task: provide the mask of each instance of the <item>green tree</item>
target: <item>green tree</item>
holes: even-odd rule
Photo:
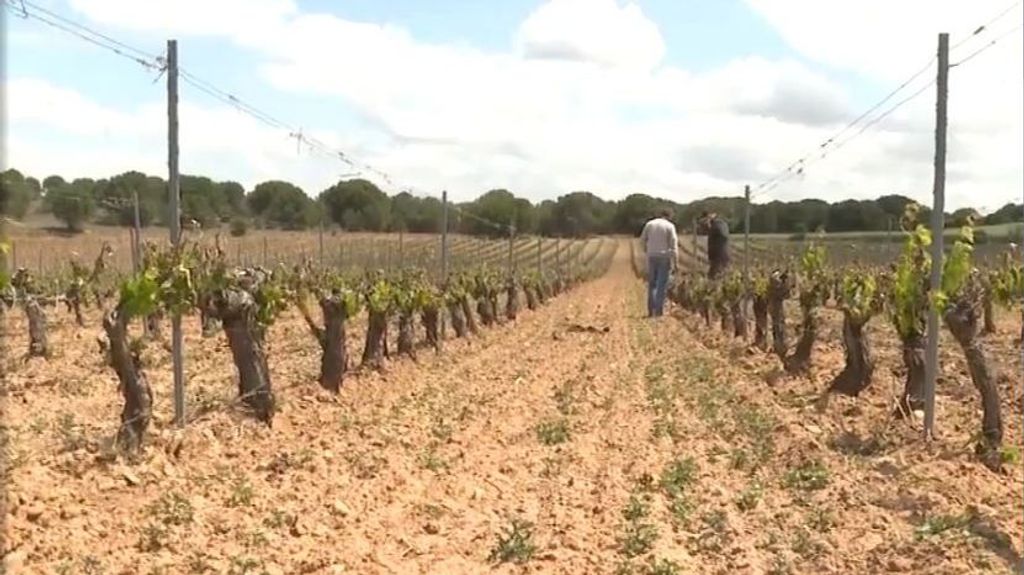
[[[34,196],[31,186],[20,172],[14,169],[8,169],[0,174],[0,214],[16,219],[23,219],[28,211]]]
[[[319,207],[302,189],[290,183],[278,180],[273,180],[258,184],[246,199],[249,211],[265,226],[291,230],[302,230],[318,224],[320,219]]]
[[[391,202],[387,195],[371,182],[364,179],[354,179],[341,181],[320,193],[319,200],[323,205],[330,220],[351,231],[387,231],[390,221],[390,212]]]
[[[53,189],[48,195],[54,216],[64,223],[69,230],[75,232],[81,232],[92,215],[95,207],[95,199],[93,195],[94,184],[91,180],[79,179],[65,186]]]
[[[614,206],[589,192],[577,191],[560,197],[552,203],[540,226],[541,232],[551,235],[574,237],[583,237],[609,231],[615,212]]]

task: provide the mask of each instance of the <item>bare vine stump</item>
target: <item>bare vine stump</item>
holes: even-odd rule
[[[984,326],[981,332],[982,335],[990,335],[996,333],[996,328],[994,318],[993,301],[990,289],[985,289],[982,298]]]
[[[163,313],[159,312],[151,315],[145,318],[146,323],[150,339],[157,341],[164,340],[162,326]]]
[[[734,337],[739,338],[746,339],[748,328],[746,315],[742,299],[730,303],[730,312],[733,322],[733,331]]]
[[[699,312],[704,321],[707,328],[710,328],[712,324],[711,313],[711,306],[706,302],[702,302],[699,307]]]
[[[498,300],[498,295],[495,291],[495,293],[489,293],[486,299],[493,323],[496,324],[500,323],[499,307]]]
[[[463,338],[467,336],[467,323],[463,311],[463,306],[457,302],[453,302],[448,305],[449,314],[453,330],[458,338]]]
[[[398,321],[398,326],[397,349],[399,355],[406,355],[415,359],[414,339],[414,322],[412,314],[400,313]]]
[[[24,310],[28,319],[29,335],[29,347],[27,357],[37,357],[48,358],[50,354],[48,343],[48,339],[47,320],[45,312],[37,300],[33,297],[29,296],[24,304]]]
[[[219,327],[216,318],[205,312],[201,307],[200,310],[201,332],[203,338],[210,338],[216,335]]]
[[[254,411],[255,418],[271,426],[275,408],[269,370],[264,349],[264,330],[258,325],[255,314],[256,302],[250,293],[241,289],[231,288],[224,291],[215,301],[216,310],[226,336],[239,377],[239,396],[243,403]]]
[[[464,296],[460,301],[462,315],[470,333],[476,336],[479,332],[479,328],[472,310],[471,300],[470,300],[469,296]]]
[[[495,322],[492,308],[489,299],[486,297],[482,297],[477,300],[477,311],[483,326],[488,327],[492,326]]]
[[[537,300],[540,305],[545,305],[550,296],[550,288],[546,282],[541,282],[536,289]]]
[[[384,350],[387,327],[387,315],[381,312],[375,312],[371,310],[368,319],[368,324],[362,360],[362,365],[372,367],[375,369],[382,369],[384,365]]]
[[[520,306],[520,300],[519,291],[516,285],[512,282],[507,288],[506,317],[509,321],[513,321],[517,319],[518,313]]]
[[[720,327],[723,333],[729,333],[732,329],[732,320],[729,308],[726,304],[717,304],[716,310],[719,316],[720,323]]]
[[[818,321],[815,307],[804,305],[802,310],[803,315],[801,336],[793,353],[784,360],[784,369],[791,374],[797,374],[806,373],[810,366],[813,347],[816,338]]]
[[[1001,407],[998,390],[993,380],[991,368],[979,338],[978,312],[981,305],[981,296],[976,281],[967,285],[960,297],[956,298],[944,314],[945,322],[964,353],[972,381],[979,392],[983,409],[982,426],[983,445],[979,446],[979,453],[986,465],[997,471],[1001,466],[999,450],[1003,434],[1003,426],[1001,418]]]
[[[829,392],[842,394],[852,397],[856,397],[868,387],[872,381],[874,366],[868,341],[864,334],[864,328],[867,322],[858,322],[853,320],[849,314],[844,314],[843,331],[843,340],[845,351],[845,365],[843,370],[834,378],[829,387]]]
[[[768,346],[767,336],[768,328],[768,301],[766,296],[754,296],[753,303],[753,310],[755,323],[754,346],[761,351],[768,351]]]
[[[533,287],[527,287],[523,290],[526,297],[526,301],[527,307],[530,311],[534,311],[538,308],[537,288]]]
[[[129,344],[127,320],[115,309],[104,317],[103,324],[109,343],[109,360],[118,377],[120,391],[124,400],[124,406],[121,415],[121,422],[116,439],[117,445],[127,453],[135,453],[140,448],[151,418],[152,400],[152,393],[144,373],[138,355]]]
[[[65,304],[67,311],[72,312],[75,318],[75,322],[78,327],[85,327],[84,315],[82,311],[81,298],[76,294],[75,294],[65,299]]]
[[[421,320],[424,327],[427,343],[433,347],[436,352],[441,352],[441,339],[439,329],[440,321],[440,310],[436,307],[428,307],[421,311]]]
[[[916,410],[924,409],[923,394],[925,375],[925,351],[924,338],[920,336],[912,336],[902,342],[903,359],[904,365],[907,371],[903,393],[898,403],[896,416],[908,417]]]
[[[348,361],[346,345],[346,323],[348,318],[345,303],[342,297],[337,294],[321,298],[320,304],[324,321],[324,329],[316,331],[322,350],[320,376],[319,382],[322,387],[337,394],[344,382],[344,374],[348,366]]]
[[[790,297],[793,286],[789,280],[788,273],[776,270],[770,276],[767,297],[768,312],[771,320],[772,340],[772,349],[774,354],[784,361],[788,352],[788,345],[784,306],[784,301]]]

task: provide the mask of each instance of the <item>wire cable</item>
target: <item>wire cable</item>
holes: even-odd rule
[[[374,174],[391,187],[396,187],[393,178],[387,173],[368,164],[356,161],[343,151],[335,149],[316,138],[303,134],[302,129],[293,127],[259,108],[179,67],[178,75],[187,84],[203,93],[229,105],[269,127],[287,132],[289,138],[295,138],[300,150],[305,146],[307,150],[318,152],[332,159],[340,161],[360,173]],[[165,57],[152,54],[111,37],[26,0],[0,0],[6,8],[21,19],[33,19],[140,64],[149,70],[158,72],[157,80],[166,71],[167,65]],[[449,204],[457,213],[498,229],[512,229],[509,225],[496,222]],[[424,196],[437,197],[426,192]]]
[[[841,148],[902,106],[914,99],[935,83],[934,79],[911,94],[886,111],[868,122],[850,137],[835,144],[840,136],[851,129],[891,99],[924,73],[932,68],[932,64],[937,60],[937,56],[933,56],[925,67],[917,71],[886,96],[843,128],[839,133],[820,144],[817,149],[826,150],[816,159],[811,159],[813,152],[809,152],[792,163],[778,174],[756,186],[751,196],[751,200],[775,189],[778,185],[796,175],[802,175],[807,165],[825,158],[830,153],[828,146],[832,146],[830,150],[834,151]],[[1020,6],[1024,0],[1018,0],[997,14],[992,18],[974,29],[972,33],[951,47],[950,52],[985,32],[995,23],[1002,19],[1014,9]],[[1019,25],[998,36],[985,45],[948,67],[952,68],[964,64],[995,45],[1001,40],[1023,27]]]
[[[964,64],[980,54],[991,48],[1003,39],[1016,32],[1021,30],[1024,25],[1019,25],[998,36],[985,45],[958,61],[950,65],[949,68],[953,68]]]
[[[22,19],[32,19],[75,36],[82,40],[112,52],[119,56],[133,61],[152,71],[161,71],[165,65],[161,57],[153,55],[118,41],[114,40],[103,34],[83,26],[75,24],[64,18],[52,19],[27,10],[28,6],[43,13],[50,13],[49,11],[36,8],[34,4],[25,1],[21,6],[14,4],[13,0],[2,0],[5,7]],[[129,53],[134,51],[134,55]]]
[[[980,34],[988,30],[990,26],[1004,17],[1011,11],[1022,4],[1022,0],[1019,0],[1008,7],[987,22],[979,26],[970,34],[965,38],[952,46],[951,51],[956,49]]]

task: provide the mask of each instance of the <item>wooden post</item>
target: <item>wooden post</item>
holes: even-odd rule
[[[178,87],[177,42],[173,39],[167,41],[167,81],[168,103],[168,144],[170,235],[172,245],[176,248],[180,245],[181,234],[180,219],[179,149],[178,144]],[[185,425],[185,396],[183,372],[183,338],[180,312],[172,316],[173,391],[174,399],[175,423],[180,427]]]
[[[319,266],[322,270],[324,266],[324,227],[323,218],[321,215],[320,222],[318,233],[318,246],[319,252],[318,256],[319,262]]]
[[[932,241],[930,292],[935,295],[941,288],[944,246],[944,200],[946,148],[949,53],[949,33],[940,33],[938,43],[937,99],[936,110],[934,176],[933,184]],[[930,304],[929,309],[925,366],[924,399],[924,433],[926,440],[934,437],[934,419],[936,384],[938,369],[938,350],[940,327],[940,318],[936,305]]]
[[[750,252],[750,236],[749,232],[750,224],[750,200],[751,194],[749,185],[745,186],[744,219],[744,255],[743,264],[744,284],[745,290],[750,290],[750,274],[749,270]]]

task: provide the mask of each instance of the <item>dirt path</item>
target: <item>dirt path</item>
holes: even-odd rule
[[[922,503],[916,498],[927,490],[901,478],[913,472],[898,460],[885,467],[831,451],[770,396],[760,397],[743,366],[743,354],[731,357],[709,348],[676,319],[645,320],[643,290],[630,271],[629,248],[622,244],[607,275],[471,342],[451,341],[441,356],[423,351],[418,362],[396,361],[386,373],[351,377],[338,398],[318,392],[314,381],[318,357],[315,344],[295,317],[272,327],[271,367],[283,409],[270,430],[218,409],[178,432],[169,427],[169,370],[165,361],[150,370],[158,396],[156,430],[144,461],[132,467],[102,461],[96,439],[108,434],[118,411],[112,376],[102,369],[89,337],[65,324],[56,329],[57,368],[31,364],[11,375],[14,392],[4,406],[13,475],[6,526],[7,562],[32,573],[662,573],[798,573],[900,571],[929,564],[939,573],[970,565],[959,550],[927,563],[900,558],[915,534],[909,511],[882,511],[876,497],[893,495],[899,503],[955,509],[953,501]],[[233,373],[222,343],[191,336],[190,405],[199,406],[229,395]],[[501,534],[522,520],[531,526],[499,544]],[[995,551],[985,551],[995,568],[1004,560]],[[863,494],[856,481],[870,482],[875,492]]]

